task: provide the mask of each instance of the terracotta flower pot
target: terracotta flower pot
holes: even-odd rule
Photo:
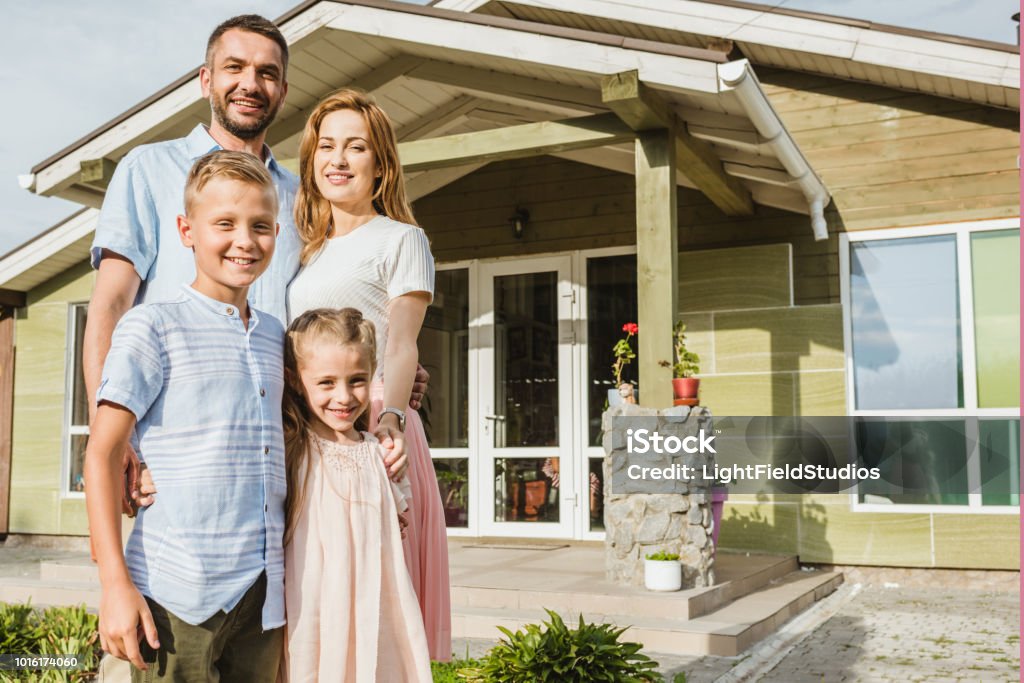
[[[699,387],[700,379],[698,378],[688,377],[690,378],[674,378],[672,382],[674,397],[678,399],[694,399],[698,398]]]

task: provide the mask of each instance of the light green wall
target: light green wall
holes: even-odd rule
[[[1020,232],[1016,230],[976,233],[971,236],[971,250],[973,285],[978,398],[979,406],[985,408],[1015,407],[1019,405],[1020,387],[1020,255]]]
[[[80,498],[62,498],[61,493],[61,470],[64,444],[67,338],[69,304],[88,301],[93,281],[92,271],[86,261],[28,292],[27,306],[18,313],[15,331],[15,376],[12,451],[10,527],[11,533],[52,534],[87,534],[84,501]]]
[[[719,415],[787,415],[826,416],[847,414],[841,305],[790,306],[791,260],[789,245],[764,245],[680,254],[680,318],[687,323],[688,346],[701,356],[701,401]],[[723,548],[796,554],[805,562],[896,566],[1019,569],[1019,521],[1015,515],[853,512],[847,494],[815,497],[733,495],[726,504],[720,539]],[[743,271],[754,272],[755,285],[743,286]]]

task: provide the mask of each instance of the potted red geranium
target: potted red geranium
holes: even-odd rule
[[[676,399],[696,400],[698,396],[700,379],[694,376],[700,371],[699,364],[700,360],[699,355],[687,348],[685,335],[686,325],[681,322],[677,322],[674,327],[673,340],[675,359],[673,366],[673,391]]]
[[[617,405],[623,403],[636,403],[633,385],[622,381],[622,373],[626,365],[637,357],[630,344],[632,337],[638,334],[638,324],[629,321],[622,326],[622,331],[626,333],[625,337],[617,341],[613,347],[613,353],[615,360],[612,366],[615,388],[608,391],[608,405]]]

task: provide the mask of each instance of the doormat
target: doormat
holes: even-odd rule
[[[497,542],[478,542],[471,544],[467,544],[461,547],[466,548],[498,549],[517,550],[525,550],[548,551],[565,548],[569,548],[569,544],[563,544],[553,543],[549,544],[535,543]]]

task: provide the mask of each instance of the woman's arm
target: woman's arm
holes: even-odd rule
[[[408,405],[418,362],[418,350],[417,341],[425,316],[430,296],[423,292],[412,292],[391,300],[388,305],[388,340],[382,364],[385,369],[384,386],[384,407],[403,408]],[[394,420],[397,427],[397,417],[389,416]]]
[[[388,337],[383,364],[385,371],[384,379],[383,406],[407,409],[418,362],[418,335],[422,326],[429,301],[429,294],[425,292],[409,292],[390,301],[388,307]],[[389,438],[393,438],[394,447],[386,459],[390,474],[395,475],[398,468],[405,469],[405,443],[400,434],[397,416],[389,413],[381,416],[376,435],[387,448]]]

